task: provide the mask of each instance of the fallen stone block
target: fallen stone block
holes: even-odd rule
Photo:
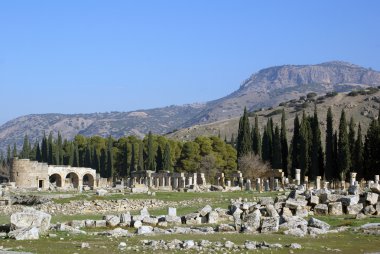
[[[139,235],[143,235],[152,234],[153,232],[153,227],[149,226],[142,226],[138,228],[137,233]]]
[[[116,227],[120,222],[120,216],[114,215],[106,215],[102,218],[106,221],[106,225],[112,227]]]
[[[199,212],[200,216],[205,217],[208,213],[212,211],[212,207],[210,205],[206,205],[206,206],[202,208]]]
[[[12,214],[10,219],[11,223],[11,230],[14,230],[26,228],[34,228],[32,227],[38,228],[40,234],[44,234],[45,233],[49,230],[50,226],[51,215],[41,211],[38,211],[32,208],[29,208],[25,209],[21,212],[17,212]]]
[[[70,226],[73,226],[71,227],[79,229],[85,227],[85,221],[83,220],[74,220],[70,222]]]
[[[9,238],[17,240],[38,240],[39,238],[39,230],[38,228],[33,226],[33,227],[24,228],[20,228],[9,232],[8,235]]]
[[[258,230],[260,228],[261,220],[261,215],[260,210],[255,210],[254,212],[244,216],[242,221],[242,225],[245,231],[253,232]]]
[[[359,195],[348,195],[343,197],[338,200],[338,201],[343,203],[341,204],[346,207],[353,205],[358,204],[359,200],[360,200]]]
[[[327,230],[325,231],[329,230],[330,226],[328,223],[322,221],[312,217],[312,218],[309,219],[308,224],[309,227],[313,227],[325,230]]]
[[[361,203],[357,203],[359,204],[355,204],[347,206],[347,214],[352,215],[356,215],[360,213],[363,209],[363,204]]]
[[[294,228],[284,231],[285,236],[286,235],[289,235],[299,237],[304,237],[307,233],[306,231],[301,229],[302,228]]]
[[[236,231],[234,226],[226,224],[220,224],[218,227],[218,232],[234,232]]]
[[[96,220],[95,223],[95,227],[106,227],[107,225],[105,220]]]
[[[208,218],[208,223],[213,224],[218,223],[219,219],[219,215],[218,212],[214,211],[210,211],[212,212],[209,212],[207,216]]]
[[[263,219],[262,217],[261,232],[261,233],[276,232],[278,231],[279,227],[279,218],[277,217],[264,217]]]
[[[319,204],[315,206],[314,209],[314,214],[317,215],[328,215],[328,210],[329,212],[328,206],[325,204]]]
[[[329,214],[332,215],[342,215],[343,213],[342,203],[340,202],[330,202],[328,206],[329,210]]]
[[[158,218],[146,217],[145,217],[142,222],[144,223],[142,224],[146,224],[152,226],[156,226],[158,223]]]
[[[288,199],[285,206],[291,209],[295,210],[299,207],[303,207],[307,206],[307,201],[305,200],[300,200]]]
[[[376,210],[373,205],[369,205],[365,207],[364,207],[363,211],[365,215],[374,215],[376,212]]]
[[[378,202],[379,198],[379,195],[376,193],[371,192],[367,192],[365,196],[366,200],[370,205],[374,205]]]
[[[319,204],[319,197],[314,195],[310,197],[310,203],[311,205],[315,205]]]

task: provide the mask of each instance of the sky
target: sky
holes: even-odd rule
[[[346,61],[380,71],[380,1],[372,0],[363,1],[323,0],[256,1],[246,0],[149,0],[102,0],[56,0],[1,0],[0,5],[0,125],[18,116],[41,113],[81,113],[125,111],[208,101],[222,97],[236,90],[246,78],[263,68],[286,64],[314,64],[334,60]]]

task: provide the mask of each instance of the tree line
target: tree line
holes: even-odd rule
[[[260,157],[262,161],[270,163],[273,169],[282,169],[288,177],[294,177],[296,168],[301,169],[301,176],[308,176],[310,180],[315,180],[317,176],[321,176],[325,179],[329,180],[346,179],[349,172],[358,172],[357,179],[372,179],[374,175],[380,173],[380,117],[372,120],[366,133],[363,137],[362,130],[360,122],[357,127],[353,118],[347,121],[345,111],[342,109],[339,121],[339,128],[334,131],[333,124],[334,120],[330,106],[326,116],[326,138],[322,144],[319,118],[316,105],[313,115],[308,115],[303,111],[301,120],[297,113],[294,122],[293,135],[288,143],[285,122],[286,118],[284,108],[282,111],[281,123],[274,125],[272,118],[268,118],[264,129],[260,133],[257,114],[254,117],[254,122],[251,127],[249,120],[249,114],[246,109],[239,121],[238,136],[236,142],[237,155],[239,159],[245,156],[251,156],[250,152]]]
[[[236,171],[237,166],[236,159],[236,149],[218,137],[205,137],[201,136],[192,141],[183,142],[174,140],[158,135],[154,135],[150,132],[143,140],[133,136],[122,137],[117,140],[111,137],[105,138],[97,136],[89,137],[78,135],[71,141],[62,138],[60,132],[55,139],[51,132],[47,137],[45,133],[41,140],[36,140],[33,144],[25,134],[22,150],[18,152],[15,144],[12,149],[9,145],[7,151],[6,157],[1,152],[1,159],[3,166],[7,166],[13,157],[18,157],[24,159],[28,159],[47,163],[53,165],[70,165],[74,167],[87,167],[95,169],[104,178],[119,177],[123,178],[130,176],[131,172],[136,171],[152,170],[157,172],[162,170],[172,172],[205,172],[207,177],[212,177],[218,172],[222,172],[226,173]]]

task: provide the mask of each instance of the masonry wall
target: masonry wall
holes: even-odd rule
[[[24,188],[35,188],[48,189],[49,185],[48,165],[45,163],[39,163],[35,161],[31,161],[28,159],[20,159],[15,158],[12,161],[10,176],[10,181],[15,182],[17,187]]]

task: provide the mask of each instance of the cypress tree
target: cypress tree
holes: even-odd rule
[[[45,133],[44,131],[44,133],[41,146],[41,150],[42,162],[46,162],[47,164],[48,160],[48,144],[47,139]]]
[[[138,159],[138,163],[137,170],[140,171],[144,171],[144,153],[143,144],[141,141],[139,144]]]
[[[136,171],[136,166],[135,168],[136,163],[135,156],[135,145],[136,144],[132,143],[131,155],[130,168],[130,174],[135,171]]]
[[[322,147],[321,140],[321,132],[320,132],[318,116],[317,111],[317,107],[315,106],[314,112],[314,116],[313,116],[311,125],[312,133],[311,154],[311,161],[310,176],[311,180],[315,180],[317,176],[322,175],[320,171],[322,165],[320,165],[320,160],[321,162],[320,156],[322,156],[322,163],[323,161],[323,154],[321,148]]]
[[[263,161],[270,161],[271,157],[270,152],[271,154],[271,149],[270,138],[268,133],[268,129],[266,127],[264,130],[262,141],[262,156],[261,156]]]
[[[358,173],[358,177],[356,178],[360,179],[364,177],[364,166],[363,168],[364,162],[364,149],[363,144],[361,130],[361,126],[359,122],[357,136],[355,143],[354,152],[354,157],[352,157],[353,166],[354,170]]]
[[[235,140],[234,133],[232,133],[231,136],[230,144],[234,147],[236,147],[235,144]]]
[[[325,150],[326,156],[325,171],[324,178],[328,180],[332,180],[335,176],[334,170],[335,171],[333,164],[334,166],[334,137],[333,122],[333,118],[331,108],[330,106],[327,113],[326,124],[326,137],[325,146],[326,146]]]
[[[57,163],[58,165],[62,165],[63,163],[63,150],[62,137],[60,132],[58,131],[57,143],[56,156]]]
[[[73,158],[72,161],[72,166],[75,167],[79,167],[79,155],[78,146],[75,142],[74,146],[72,158]]]
[[[171,154],[170,147],[169,143],[167,143],[164,150],[163,161],[163,170],[166,171],[173,172],[173,168],[171,158]]]
[[[253,152],[257,155],[261,155],[261,137],[258,125],[258,117],[259,116],[255,115],[255,119],[254,126],[252,130],[252,148]]]
[[[252,145],[250,131],[250,127],[249,122],[248,113],[246,108],[244,108],[244,112],[242,117],[240,118],[239,123],[238,134],[236,147],[237,151],[237,157],[239,158],[247,154],[251,151]]]
[[[92,164],[92,155],[91,148],[89,144],[87,144],[85,153],[84,166],[90,168],[91,168]]]
[[[109,136],[108,140],[107,155],[107,159],[106,172],[107,178],[115,177],[114,176],[113,159],[113,141],[111,136]]]
[[[294,121],[293,137],[292,140],[291,144],[292,148],[292,152],[291,157],[292,157],[291,172],[291,176],[294,177],[295,177],[295,170],[297,167],[298,169],[300,165],[299,161],[300,149],[300,124],[298,114],[296,114]]]
[[[285,121],[286,121],[285,111],[283,108],[282,112],[281,123],[281,135],[280,133],[281,145],[282,163],[282,169],[286,176],[289,174],[288,169],[288,163],[289,151],[287,139],[286,130],[286,125]]]
[[[345,176],[349,169],[350,161],[350,156],[349,145],[347,129],[347,124],[344,110],[342,110],[341,115],[339,127],[338,148],[337,160],[338,164],[338,171],[340,180],[344,180]]]
[[[54,151],[53,146],[54,148],[53,143],[53,137],[52,132],[50,132],[48,138],[48,164],[52,165],[53,163],[54,156],[53,155]]]
[[[334,172],[333,170],[334,176],[333,174],[333,179],[337,179],[339,178],[338,163],[338,134],[337,129],[334,134],[334,138],[333,151],[333,164]]]
[[[21,158],[23,159],[27,159],[29,158],[30,148],[29,140],[27,134],[24,136],[24,140],[21,154],[20,155]]]
[[[42,158],[40,146],[38,141],[36,141],[36,156],[35,154],[36,161],[41,162],[42,160]]]
[[[105,148],[103,148],[101,149],[100,160],[100,173],[101,177],[106,178],[107,178],[107,153]]]
[[[311,136],[311,132],[310,123],[304,112],[301,124],[300,131],[300,146],[299,163],[301,171],[301,176],[303,177],[309,173],[310,165],[310,156]]]
[[[273,159],[272,166],[274,169],[278,169],[282,167],[282,155],[280,131],[277,125],[275,128],[275,133],[273,139]]]
[[[16,143],[14,143],[13,148],[12,154],[12,158],[18,157],[18,155]]]
[[[155,154],[153,144],[153,137],[151,132],[150,131],[148,135],[148,139],[147,156],[148,154],[147,161],[147,170],[154,171],[155,171]]]
[[[157,172],[161,170],[163,170],[163,155],[162,150],[160,146],[158,146],[156,157],[156,168]]]
[[[12,157],[10,145],[8,143],[7,150],[7,164],[10,165]]]
[[[365,171],[364,172],[364,177],[367,179],[373,179],[373,176],[379,172],[380,164],[380,124],[378,120],[373,119],[371,122],[367,131],[367,134],[365,139],[364,160],[366,162],[364,166]]]
[[[128,145],[126,142],[123,148],[123,154],[122,158],[123,166],[121,170],[122,170],[121,175],[123,177],[127,177],[129,174],[129,165],[128,160],[129,154]]]
[[[350,157],[350,172],[356,171],[355,170],[353,166],[353,159],[355,156],[355,135],[356,137],[355,128],[355,124],[352,116],[350,119],[349,128],[348,141],[349,145]]]
[[[97,173],[100,173],[100,159],[97,151],[95,147],[93,149],[93,154],[92,159],[93,157],[92,164],[91,168],[95,169]]]

